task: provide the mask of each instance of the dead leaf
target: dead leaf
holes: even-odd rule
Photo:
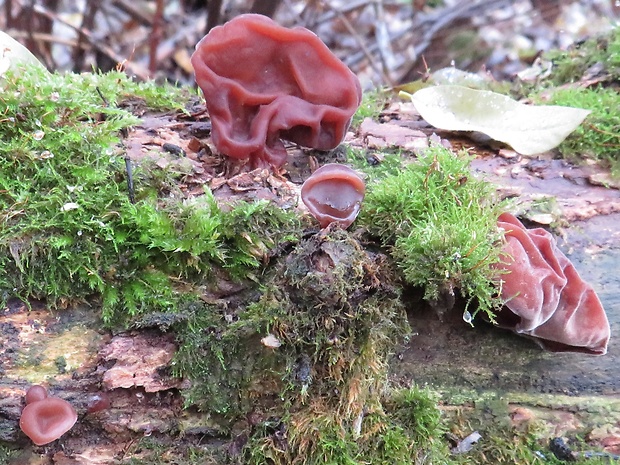
[[[476,131],[484,133],[496,140],[509,144],[516,151],[525,155],[532,155],[548,151],[560,144],[570,133],[576,129],[590,112],[589,110],[560,106],[545,106],[525,105],[504,95],[489,91],[471,89],[463,86],[442,85],[422,89],[409,97],[422,117],[430,124],[440,129],[458,131]]]
[[[7,34],[0,30],[0,79],[9,69],[18,70],[25,65],[44,67],[40,61],[24,46]]]

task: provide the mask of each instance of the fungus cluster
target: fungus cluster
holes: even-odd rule
[[[77,420],[77,413],[70,403],[62,399],[55,397],[48,397],[47,391],[43,386],[37,385],[33,385],[28,390],[25,397],[26,405],[22,412],[20,419],[20,429],[38,446],[47,444],[57,439],[72,428]]]
[[[351,225],[358,215],[365,192],[365,184],[355,171],[345,165],[337,164],[326,164],[317,169],[304,183],[301,190],[301,198],[312,215],[319,221],[321,228],[325,228],[332,223],[336,223],[344,229]]]
[[[504,273],[502,277],[501,297],[505,302],[505,309],[496,317],[499,325],[510,329],[519,334],[534,338],[543,348],[554,351],[574,351],[600,355],[605,354],[610,336],[610,327],[603,306],[591,285],[583,281],[570,261],[558,248],[552,234],[540,228],[527,230],[517,218],[506,212],[499,217],[498,224],[505,232],[503,249],[507,259],[495,266]]]
[[[238,16],[224,25],[213,28],[198,44],[191,58],[197,84],[203,91],[212,125],[212,142],[221,153],[237,159],[249,159],[253,167],[279,167],[285,163],[287,154],[282,140],[287,140],[303,146],[324,150],[333,149],[342,141],[351,119],[361,100],[361,87],[358,79],[327,47],[313,32],[301,27],[289,29],[278,25],[269,18],[259,15],[247,14]]]

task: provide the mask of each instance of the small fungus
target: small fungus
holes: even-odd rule
[[[503,250],[507,258],[495,268],[505,272],[502,276],[501,298],[505,301],[505,307],[497,316],[498,324],[520,334],[534,338],[543,348],[553,351],[571,351],[602,355],[606,353],[610,334],[610,327],[604,309],[592,286],[582,280],[572,263],[559,249],[552,235],[541,228],[527,230],[517,218],[508,213],[502,213],[497,225],[505,231]]]
[[[198,85],[203,91],[212,124],[212,142],[221,153],[237,159],[249,159],[253,167],[282,166],[286,160],[286,151],[282,139],[304,146],[324,150],[333,149],[342,141],[351,119],[361,100],[361,87],[358,79],[328,48],[313,32],[301,27],[288,29],[261,15],[245,14],[236,17],[224,25],[213,28],[197,45],[191,59]]]
[[[93,393],[88,399],[87,408],[87,413],[94,413],[105,410],[109,409],[111,405],[110,397],[107,393],[103,392]]]
[[[35,385],[30,388],[26,394],[26,400],[27,404],[22,412],[20,420],[20,427],[25,434],[37,445],[45,445],[57,439],[72,428],[77,420],[77,413],[70,403],[62,399],[55,397],[48,397],[45,389],[41,386]]]
[[[27,390],[25,398],[26,404],[29,404],[33,402],[45,399],[48,396],[46,388],[40,385],[33,385]]]
[[[352,224],[358,215],[365,192],[365,183],[351,168],[340,164],[326,164],[317,169],[304,183],[301,190],[301,199],[311,213],[319,222],[322,229],[335,222],[345,229]]]

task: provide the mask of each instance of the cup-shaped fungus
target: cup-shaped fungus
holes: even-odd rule
[[[541,228],[527,230],[517,218],[508,213],[502,213],[497,225],[505,231],[503,249],[507,259],[495,266],[506,274],[502,274],[501,298],[505,301],[505,309],[496,316],[499,325],[510,329],[519,334],[534,338],[543,348],[554,351],[573,351],[601,355],[606,354],[610,333],[609,323],[601,302],[592,287],[581,279],[572,263],[559,249],[552,235]]]
[[[48,395],[46,388],[40,385],[33,385],[27,390],[25,397],[26,404],[29,404],[33,402],[45,399]]]
[[[359,212],[361,204],[365,194],[365,184],[355,171],[344,165],[332,163],[324,165],[317,169],[304,183],[301,190],[301,199],[311,213],[319,222],[322,229],[335,222],[345,229],[353,223]]]
[[[191,60],[198,86],[202,89],[212,124],[212,141],[220,152],[233,158],[249,159],[254,167],[282,166],[286,160],[286,152],[282,139],[304,146],[324,150],[335,148],[343,139],[351,118],[361,102],[361,87],[358,79],[327,47],[313,32],[301,27],[290,29],[278,25],[269,18],[259,15],[247,14],[238,16],[224,25],[213,28],[197,45]]]
[[[77,413],[70,403],[62,399],[55,397],[48,397],[45,389],[41,386],[35,385],[30,388],[26,394],[26,400],[27,404],[23,410],[20,419],[20,427],[25,434],[37,445],[45,445],[57,439],[72,428],[77,420]]]

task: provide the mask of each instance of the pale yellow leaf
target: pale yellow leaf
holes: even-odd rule
[[[525,155],[532,155],[550,150],[558,145],[579,126],[590,112],[584,109],[560,106],[545,106],[527,105],[516,101],[507,96],[486,90],[476,90],[461,86],[451,85],[440,85],[419,90],[412,95],[411,99],[418,112],[428,123],[440,129],[459,131],[476,131],[481,132],[496,140],[509,144],[516,151]]]

